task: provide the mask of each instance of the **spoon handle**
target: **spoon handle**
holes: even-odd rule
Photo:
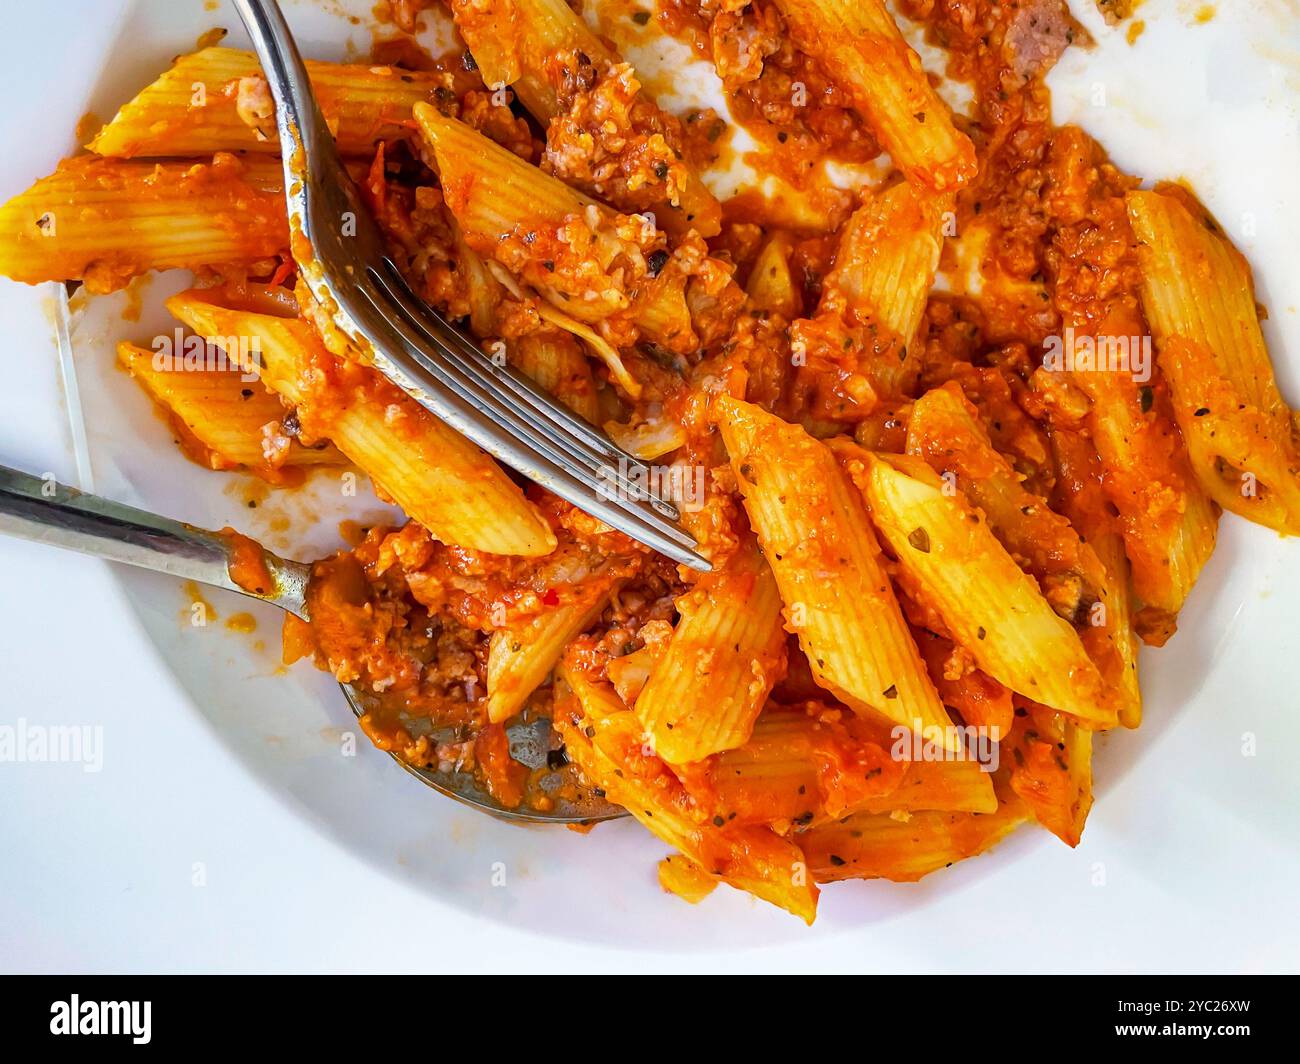
[[[274,604],[300,616],[305,616],[305,592],[311,568],[303,563],[284,560],[244,537],[206,530],[74,489],[0,465],[0,533],[68,549],[229,590]],[[258,572],[270,575],[269,581],[258,578]]]

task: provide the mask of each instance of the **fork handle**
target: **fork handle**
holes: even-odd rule
[[[262,549],[262,559],[272,578],[272,586],[260,595],[240,585],[232,577],[232,568],[245,560],[247,547],[230,535],[206,530],[71,488],[0,465],[0,533],[146,569],[232,591],[268,602],[301,616],[305,613],[304,600],[310,568],[302,563],[284,560]]]

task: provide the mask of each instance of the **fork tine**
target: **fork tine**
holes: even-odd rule
[[[460,359],[428,326],[427,305],[412,294],[406,301],[378,265],[387,262],[383,235],[351,191],[353,187],[335,152],[328,149],[325,161],[336,166],[334,182],[327,191],[342,190],[355,225],[354,244],[369,251],[341,284],[332,274],[332,259],[322,254],[316,260],[323,304],[341,307],[347,320],[339,323],[351,334],[359,318],[349,296],[359,292],[367,296],[367,303],[390,330],[406,322],[405,343],[418,357],[398,384],[417,398],[430,373],[440,369],[443,388],[450,388],[487,418],[512,428],[515,436],[527,436],[530,451],[546,457],[552,482],[567,461],[555,449],[567,452],[570,461],[585,465],[596,478],[578,476],[582,491],[567,480],[562,497],[593,514],[593,496],[601,500],[602,520],[619,508],[629,512],[629,518],[606,522],[649,545],[671,540],[687,550],[685,558],[665,550],[671,557],[695,568],[710,568],[709,563],[693,551],[696,541],[675,523],[680,516],[676,506],[659,498],[597,454],[588,451],[559,425],[540,425],[502,388],[494,375],[486,378],[472,370],[476,364],[490,360],[449,324],[445,331],[468,356]],[[647,467],[602,436],[603,448],[618,455],[632,473],[650,481]],[[498,438],[494,454],[505,463],[531,476],[517,448],[502,447]],[[329,240],[334,234],[324,225],[312,227],[312,216],[306,218],[309,236],[313,227]],[[336,254],[356,256],[356,248],[339,245]],[[373,335],[364,338],[377,353],[384,349]],[[548,397],[540,397],[553,410],[557,405]],[[482,425],[465,433],[484,432]],[[595,432],[587,425],[585,436]],[[368,291],[367,283],[379,291]]]
[[[400,347],[421,374],[394,362],[379,368],[420,401],[486,450],[587,512],[679,562],[695,568],[707,567],[709,563],[693,552],[696,542],[689,534],[666,520],[642,500],[627,500],[610,491],[611,485],[568,465],[552,441],[529,426],[516,425],[500,411],[493,397],[467,388],[440,350],[429,345],[412,325],[377,301],[365,284],[353,286],[352,292],[365,297],[381,323],[395,335],[386,338],[364,324],[374,315],[359,315],[343,303],[339,304],[378,356],[391,356],[393,347]],[[431,392],[431,385],[450,390],[460,407],[453,412],[444,412],[445,397]]]
[[[641,461],[546,394],[538,390],[534,384],[508,367],[498,366],[434,308],[419,298],[391,261],[386,259],[387,275],[384,280],[391,279],[394,292],[408,307],[408,313],[450,346],[485,368],[491,370],[493,377],[507,384],[545,416],[566,427],[598,451],[612,458],[620,458],[635,466],[642,465]]]
[[[587,426],[512,371],[505,373],[440,317],[433,317],[388,259],[385,241],[347,174],[311,88],[304,64],[275,3],[235,0],[252,37],[276,101],[292,247],[304,279],[323,308],[335,308],[337,325],[372,349],[375,367],[435,415],[505,463],[606,523],[680,563],[707,571],[712,565],[695,551],[696,541],[676,524],[680,511],[628,477],[648,474],[646,467],[591,426]],[[338,221],[350,215],[354,229],[344,237]]]
[[[462,399],[499,425],[510,426],[513,435],[557,466],[564,467],[567,449],[561,446],[561,438],[553,437],[527,422],[517,423],[492,392],[484,391],[465,379],[458,364],[435,344],[430,344],[413,326],[389,307],[375,304],[374,295],[362,285],[355,290],[366,297],[399,335],[417,360],[446,387],[451,388]],[[627,497],[622,491],[622,484],[607,465],[591,459],[578,459],[592,475],[587,477],[581,470],[568,469],[584,486],[587,493],[581,502],[571,499],[575,504],[589,508],[593,494],[605,504],[625,510],[643,525],[687,548],[696,546],[693,538],[663,517],[646,500]]]
[[[631,498],[643,500],[672,523],[680,519],[680,513],[674,504],[659,497],[646,486],[652,478],[648,467],[571,414],[520,376],[497,366],[463,335],[410,291],[408,286],[387,285],[371,271],[372,280],[378,280],[381,291],[393,299],[398,310],[425,335],[428,341],[448,356],[453,366],[499,400],[517,418],[544,433],[548,428],[556,434],[554,441],[603,477],[614,480],[621,491]],[[584,431],[582,437],[576,440],[565,431],[569,424],[580,425]],[[512,396],[527,403],[522,408],[502,386],[507,382],[514,385]],[[618,458],[619,467],[610,467],[606,456]],[[601,446],[583,447],[589,438]],[[537,424],[538,415],[550,423]]]
[[[500,387],[468,375],[467,359],[458,358],[435,336],[429,336],[418,315],[405,311],[372,261],[360,263],[342,285],[331,275],[330,262],[321,255],[304,274],[323,306],[338,307],[343,319],[337,323],[370,347],[380,371],[423,405],[506,464],[547,487],[577,507],[684,565],[707,572],[712,565],[695,551],[696,541],[662,512],[667,507],[675,517],[677,508],[651,496],[598,456],[574,452],[574,439],[557,426],[549,434],[521,412]],[[355,209],[356,243],[373,248],[372,260],[384,262],[382,236],[366,211]],[[448,331],[479,360],[487,358],[448,324]],[[435,391],[435,386],[461,404],[454,414],[446,409],[447,395]],[[393,362],[392,345],[408,356],[400,366]],[[351,181],[339,166],[338,183]],[[643,468],[635,458],[628,458],[629,468]],[[573,467],[574,461],[591,472],[590,476]],[[364,296],[365,307],[357,307],[357,296]],[[349,207],[359,207],[349,196]]]

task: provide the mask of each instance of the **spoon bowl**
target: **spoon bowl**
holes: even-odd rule
[[[311,577],[310,564],[281,558],[248,538],[232,532],[213,532],[77,490],[0,465],[0,532],[212,586],[264,601],[308,621],[307,592]],[[573,778],[551,749],[551,727],[547,718],[521,716],[506,726],[511,758],[530,769],[530,786],[548,799],[549,808],[508,808],[495,799],[471,771],[416,766],[389,752],[406,771],[437,792],[501,819],[524,823],[590,823],[625,816],[625,811],[582,789],[569,788]],[[351,685],[339,685],[356,718],[361,718],[378,697]],[[449,727],[425,731],[433,740],[450,741],[466,738]]]
[[[573,796],[563,792],[569,780],[561,766],[553,766],[550,747],[551,725],[545,717],[537,717],[530,720],[518,719],[505,725],[512,759],[533,771],[532,784],[553,802],[549,810],[509,808],[500,804],[471,772],[418,767],[390,751],[389,756],[406,771],[431,788],[452,799],[505,820],[528,823],[586,824],[627,816],[625,810],[606,801],[585,789]],[[365,712],[370,696],[351,685],[341,684],[341,689],[358,720]],[[435,729],[428,733],[432,738],[449,741],[457,738],[451,728]]]

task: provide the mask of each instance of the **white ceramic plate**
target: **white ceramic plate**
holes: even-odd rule
[[[852,883],[827,888],[814,930],[725,888],[694,909],[661,893],[652,874],[663,847],[632,823],[603,826],[592,835],[505,826],[435,796],[361,741],[357,757],[340,752],[355,723],[328,678],[301,665],[286,673],[278,667],[278,622],[272,611],[254,609],[259,627],[252,636],[228,632],[223,621],[248,603],[212,593],[219,620],[200,630],[187,624],[189,600],[171,581],[125,570],[117,577],[145,632],[219,742],[292,810],[354,856],[444,902],[528,930],[632,949],[704,950],[827,940],[859,929],[915,937],[915,956],[949,967],[938,929],[945,920],[985,919],[988,956],[1045,943],[1086,941],[1089,920],[1142,922],[1132,882],[1161,883],[1196,911],[1234,909],[1246,900],[1280,912],[1299,880],[1294,751],[1300,743],[1300,695],[1287,668],[1300,642],[1300,547],[1226,517],[1219,549],[1190,601],[1172,645],[1142,658],[1147,718],[1140,732],[1105,736],[1097,757],[1097,803],[1083,846],[1072,854],[1042,832],[1023,830],[991,854],[911,886]],[[1140,11],[1149,26],[1134,48],[1102,26],[1088,2],[1071,5],[1101,42],[1094,52],[1071,51],[1052,77],[1059,121],[1078,121],[1107,144],[1120,165],[1149,179],[1187,176],[1254,263],[1271,316],[1266,328],[1285,393],[1300,399],[1300,272],[1293,266],[1300,228],[1293,176],[1300,171],[1300,53],[1294,2],[1220,4],[1218,18],[1200,25],[1192,4],[1149,0]],[[71,429],[82,484],[113,497],[209,526],[233,525],[287,554],[309,557],[339,545],[337,521],[382,513],[375,500],[344,499],[327,476],[297,496],[270,496],[249,478],[202,472],[182,459],[138,388],[112,367],[116,339],[146,339],[173,328],[160,303],[186,279],[163,275],[142,286],[140,320],[124,323],[125,294],[74,303],[65,344],[50,340],[55,291],[6,285],[1,294],[25,357],[64,358]],[[75,148],[71,130],[88,109],[104,119],[213,25],[229,27],[236,46],[244,40],[237,16],[225,5],[125,0],[77,10],[64,47],[35,49],[0,69],[2,85],[0,196],[17,192]],[[369,48],[369,3],[285,4],[306,54],[339,59]],[[18,442],[0,429],[0,460],[17,461]],[[635,56],[643,64],[674,52],[649,42]],[[48,31],[48,16],[20,15],[16,35],[26,40],[22,19]],[[490,886],[499,866],[515,889]],[[1282,933],[1297,937],[1293,908]]]

